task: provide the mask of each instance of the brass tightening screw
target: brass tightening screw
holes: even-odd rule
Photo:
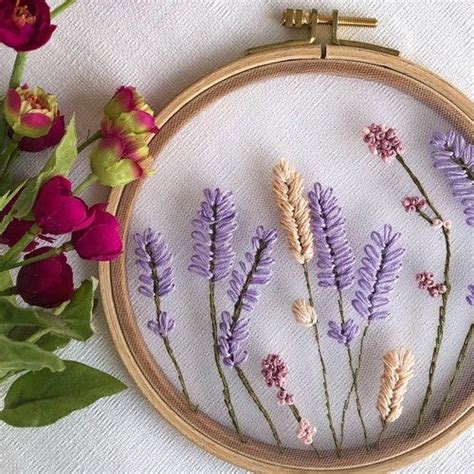
[[[300,28],[309,25],[312,21],[312,12],[308,10],[288,9],[283,14],[283,25],[288,28]],[[374,27],[377,27],[377,19],[373,18],[355,17],[350,17],[338,16],[338,26]],[[317,24],[332,25],[332,16],[325,16],[317,15]]]

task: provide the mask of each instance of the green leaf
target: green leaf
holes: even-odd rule
[[[0,272],[0,292],[7,289],[12,287],[13,285],[13,281],[11,275],[9,271],[3,271],[5,272]],[[3,298],[7,299],[9,301],[14,302],[15,300],[15,296],[9,296],[7,297],[5,296],[1,298]],[[0,334],[6,334],[6,332],[3,332],[1,328],[0,329]],[[8,333],[8,328],[7,331]]]
[[[37,371],[46,368],[53,372],[64,370],[65,366],[61,359],[56,355],[42,349],[31,343],[13,341],[4,336],[0,336],[0,371],[19,371],[24,370]]]
[[[81,336],[81,340],[87,340],[93,333],[91,325],[91,321],[93,313],[94,301],[94,294],[97,287],[97,281],[94,277],[89,280],[85,280],[75,292],[71,300],[60,314],[60,318],[64,321],[68,328]]]
[[[18,218],[24,218],[28,217],[40,188],[46,181],[57,175],[68,176],[69,172],[77,157],[77,138],[74,115],[68,124],[65,134],[52,154],[40,173],[36,178],[29,180],[24,190],[14,206],[14,215]]]
[[[33,373],[27,373],[16,380],[11,386],[5,398],[4,408],[0,413],[0,419],[11,426],[24,427],[32,427],[49,425],[74,411],[85,407],[103,397],[113,395],[123,390],[127,387],[120,381],[111,376],[100,371],[75,361],[65,361],[65,371],[53,373],[46,369]]]
[[[33,327],[43,329],[48,329],[53,334],[60,336],[64,336],[83,341],[90,337],[92,333],[90,318],[90,314],[77,312],[73,312],[66,318],[54,314],[40,309],[26,308],[21,308],[4,298],[0,298],[0,334],[4,334],[9,331],[15,326],[26,327]]]
[[[4,194],[0,197],[0,213],[4,209],[14,196],[25,186],[26,182],[22,182],[21,184],[16,187],[13,191],[9,191]],[[11,222],[13,220],[14,208],[12,208],[3,218],[0,223],[0,234],[4,232],[6,228]]]
[[[70,342],[71,338],[64,336],[60,336],[53,334],[46,334],[37,341],[35,343],[37,346],[47,351],[52,352],[60,348],[64,347]],[[27,326],[21,327],[16,325],[8,334],[8,338],[13,340],[22,342],[26,340],[39,330],[40,328],[31,326]]]

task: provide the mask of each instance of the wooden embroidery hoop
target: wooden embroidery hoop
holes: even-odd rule
[[[224,460],[253,471],[264,472],[387,472],[415,462],[449,443],[465,430],[474,424],[474,395],[472,391],[450,408],[443,419],[428,426],[415,437],[398,439],[369,454],[357,449],[341,459],[331,455],[319,460],[311,451],[291,449],[280,452],[277,448],[255,440],[241,443],[232,431],[200,412],[196,413],[190,410],[179,393],[156,363],[142,339],[130,301],[126,272],[126,254],[119,259],[113,262],[104,262],[99,265],[99,275],[103,306],[114,343],[127,369],[142,392],[164,418],[190,440],[212,454]],[[151,154],[156,157],[170,138],[188,121],[216,99],[235,89],[262,79],[281,75],[302,73],[329,74],[374,80],[399,89],[426,103],[446,118],[460,131],[473,140],[473,105],[465,96],[445,81],[424,68],[374,47],[358,43],[354,46],[336,40],[337,44],[315,45],[311,29],[310,40],[286,43],[262,48],[206,76],[186,89],[167,105],[156,118],[161,131],[150,144]],[[135,200],[140,191],[141,183],[135,182],[122,189],[113,189],[109,197],[109,211],[117,215],[122,224],[122,240],[127,243],[131,218]],[[331,18],[337,24],[337,14]],[[298,20],[304,24],[302,15]]]

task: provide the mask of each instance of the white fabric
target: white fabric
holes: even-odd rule
[[[411,423],[418,407],[435,331],[436,304],[414,287],[412,273],[436,266],[435,272],[441,273],[442,242],[428,226],[401,211],[399,200],[405,193],[414,193],[413,187],[394,164],[388,167],[370,157],[360,143],[360,128],[372,119],[397,125],[423,181],[454,222],[453,243],[455,254],[467,253],[468,236],[459,205],[451,198],[444,178],[431,169],[427,141],[434,129],[448,127],[436,114],[407,96],[370,82],[302,76],[282,78],[237,91],[213,104],[188,125],[165,147],[158,176],[146,183],[137,207],[132,231],[151,224],[164,233],[176,254],[174,266],[179,289],[164,302],[179,322],[173,341],[184,368],[196,357],[190,341],[201,340],[202,363],[187,373],[191,390],[201,407],[207,406],[210,414],[225,421],[217,396],[206,389],[212,360],[205,350],[209,332],[203,285],[197,277],[189,278],[186,268],[190,253],[189,224],[204,187],[215,185],[234,190],[240,217],[236,248],[240,257],[257,224],[274,225],[278,222],[269,191],[271,165],[283,156],[299,167],[309,184],[316,180],[334,186],[348,220],[348,235],[359,262],[368,233],[388,221],[403,233],[403,244],[408,248],[403,275],[392,298],[393,319],[380,326],[380,339],[371,339],[369,358],[376,363],[385,350],[406,344],[414,349],[419,373],[408,397],[404,419]],[[115,87],[125,82],[138,86],[157,110],[193,81],[241,55],[249,47],[294,37],[275,21],[281,10],[291,5],[282,1],[210,1],[190,2],[172,1],[106,2],[82,1],[58,19],[59,28],[51,44],[30,56],[25,80],[39,84],[58,95],[62,111],[68,116],[76,111],[80,135],[95,131],[101,115],[101,106]],[[2,444],[0,467],[7,472],[239,472],[192,445],[166,424],[133,386],[130,390],[80,411],[48,428],[24,431],[0,425]],[[469,61],[472,45],[469,19],[473,11],[467,2],[449,2],[381,1],[359,2],[351,1],[317,2],[320,10],[339,8],[341,13],[378,17],[378,30],[347,30],[344,36],[400,48],[404,56],[435,71],[469,95],[473,93]],[[274,395],[262,386],[258,374],[258,360],[269,351],[282,351],[290,366],[289,385],[307,416],[317,422],[323,446],[330,442],[322,413],[313,409],[322,402],[309,377],[302,383],[306,366],[300,360],[313,364],[315,353],[309,335],[289,322],[288,305],[293,298],[304,295],[301,279],[281,240],[277,249],[276,278],[265,291],[252,320],[251,358],[247,370],[280,427],[288,426],[285,442],[292,444],[293,422],[272,404]],[[464,297],[472,262],[458,258],[453,265],[454,288],[449,313],[459,324],[448,324],[440,367],[440,386],[445,387],[462,338],[469,324]],[[64,352],[67,357],[89,363],[131,382],[113,348],[101,314],[96,315],[97,335],[86,344],[74,344]],[[409,472],[467,472],[472,470],[472,430],[445,449],[404,471]],[[246,433],[266,438],[263,422],[251,423],[259,413],[240,408]],[[319,313],[325,322],[334,308],[334,299],[318,289]],[[145,300],[134,297],[134,304],[144,326],[151,308]],[[334,393],[348,385],[347,373],[336,381],[334,360],[329,361]],[[370,387],[379,380],[380,363],[367,369],[364,387]],[[356,418],[350,417],[348,438],[355,444],[360,438]],[[40,164],[24,157],[17,173],[33,172]],[[236,406],[245,407],[245,395],[233,379]],[[77,262],[78,279],[94,270],[94,265]],[[78,180],[87,174],[86,153],[74,175]],[[85,195],[92,200],[104,199],[105,191],[96,187]],[[375,431],[377,420],[373,410],[369,419],[371,433]],[[222,307],[226,300],[224,284],[218,296]],[[374,392],[368,389],[366,405],[373,404]],[[371,194],[362,189],[365,179],[371,183]],[[327,352],[334,346],[325,338]],[[6,82],[7,66],[0,76]],[[315,6],[310,1],[297,6]],[[144,333],[148,343],[156,342]],[[11,59],[6,53],[3,65]],[[137,277],[131,265],[131,278]]]

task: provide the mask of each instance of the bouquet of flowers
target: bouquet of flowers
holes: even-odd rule
[[[81,199],[80,194],[95,181],[107,187],[120,186],[150,175],[148,142],[158,132],[152,110],[132,86],[121,87],[105,106],[99,130],[78,146],[74,116],[67,120],[61,113],[55,97],[40,87],[24,84],[23,77],[27,55],[46,44],[52,37],[56,28],[50,21],[72,5],[75,0],[67,0],[52,10],[44,0],[0,0],[0,43],[17,53],[7,90],[0,97],[0,242],[3,246],[0,255],[0,383],[11,383],[5,398],[0,419],[10,425],[23,427],[47,425],[101,398],[122,391],[126,386],[110,375],[75,361],[61,359],[55,352],[73,340],[86,341],[93,333],[91,321],[94,309],[95,278],[76,283],[68,258],[71,253],[77,253],[82,260],[109,261],[118,257],[122,251],[120,224],[103,203],[90,204]],[[25,154],[44,150],[49,154],[40,173],[19,183],[14,183],[11,178],[11,166]],[[90,174],[84,182],[74,186],[68,177],[79,153],[90,147]]]

